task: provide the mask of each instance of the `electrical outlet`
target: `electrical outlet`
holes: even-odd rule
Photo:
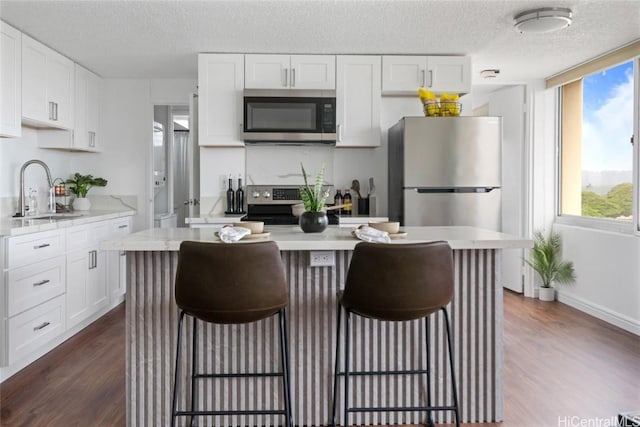
[[[219,175],[219,177],[220,187],[219,185],[220,190],[226,190],[228,187],[228,175],[226,175],[222,174],[224,175]]]
[[[335,266],[335,251],[310,251],[310,267],[329,266]]]

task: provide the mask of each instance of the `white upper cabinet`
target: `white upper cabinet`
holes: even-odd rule
[[[244,57],[242,54],[198,54],[198,138],[200,146],[245,146],[241,136],[243,124]]]
[[[44,129],[39,132],[38,145],[42,148],[54,148],[78,151],[99,152],[99,125],[100,107],[102,92],[102,79],[95,74],[75,63],[75,77],[74,104],[75,108],[74,121],[74,130],[58,130]]]
[[[375,147],[380,145],[380,116],[381,94],[381,56],[367,56],[359,55],[355,56],[339,55],[337,59],[336,105],[337,140],[336,147]]]
[[[100,108],[102,93],[102,79],[95,74],[85,69],[77,64],[75,64],[75,125],[73,145],[75,149],[90,151],[97,151],[99,148],[99,126]]]
[[[394,95],[417,95],[417,88],[423,87],[437,94],[441,93],[464,94],[470,92],[471,82],[471,67],[469,57],[461,56],[382,56],[382,93]]]
[[[68,59],[26,35],[22,33],[22,118],[25,123],[39,127],[50,127],[64,129],[72,129],[74,125],[74,63]]]
[[[21,136],[21,102],[22,96],[21,92],[22,88],[21,81],[22,72],[21,67],[21,32],[2,22],[0,22],[0,137],[17,137]]]
[[[244,87],[248,89],[305,89],[336,90],[336,57],[332,55],[280,55],[258,54],[246,54],[245,59],[245,78]]]

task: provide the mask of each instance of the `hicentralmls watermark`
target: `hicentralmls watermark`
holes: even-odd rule
[[[615,427],[619,425],[615,416],[607,418],[600,418],[598,417],[588,418],[577,416],[558,416],[558,427]]]

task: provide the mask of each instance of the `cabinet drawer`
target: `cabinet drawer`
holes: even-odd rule
[[[13,268],[27,264],[40,261],[63,254],[65,250],[63,234],[59,229],[45,232],[35,233],[19,236],[7,238],[8,268]]]
[[[109,237],[115,237],[125,235],[131,233],[131,221],[129,217],[125,217],[127,218],[122,218],[114,219],[110,221],[109,233]]]
[[[35,264],[17,268],[8,272],[7,289],[7,309],[9,317],[13,316],[61,294],[65,293],[65,256],[61,256]]]
[[[9,364],[14,363],[35,350],[39,347],[63,333],[65,329],[65,301],[64,294],[9,319],[8,324],[9,358]]]

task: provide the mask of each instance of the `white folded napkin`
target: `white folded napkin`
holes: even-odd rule
[[[362,225],[354,230],[354,234],[361,240],[369,242],[380,243],[390,243],[390,239],[389,235],[386,231],[382,231],[366,225]]]
[[[247,228],[241,227],[235,227],[228,225],[222,227],[218,233],[218,237],[225,243],[231,243],[236,242],[242,239],[245,235],[251,234],[251,230]]]

